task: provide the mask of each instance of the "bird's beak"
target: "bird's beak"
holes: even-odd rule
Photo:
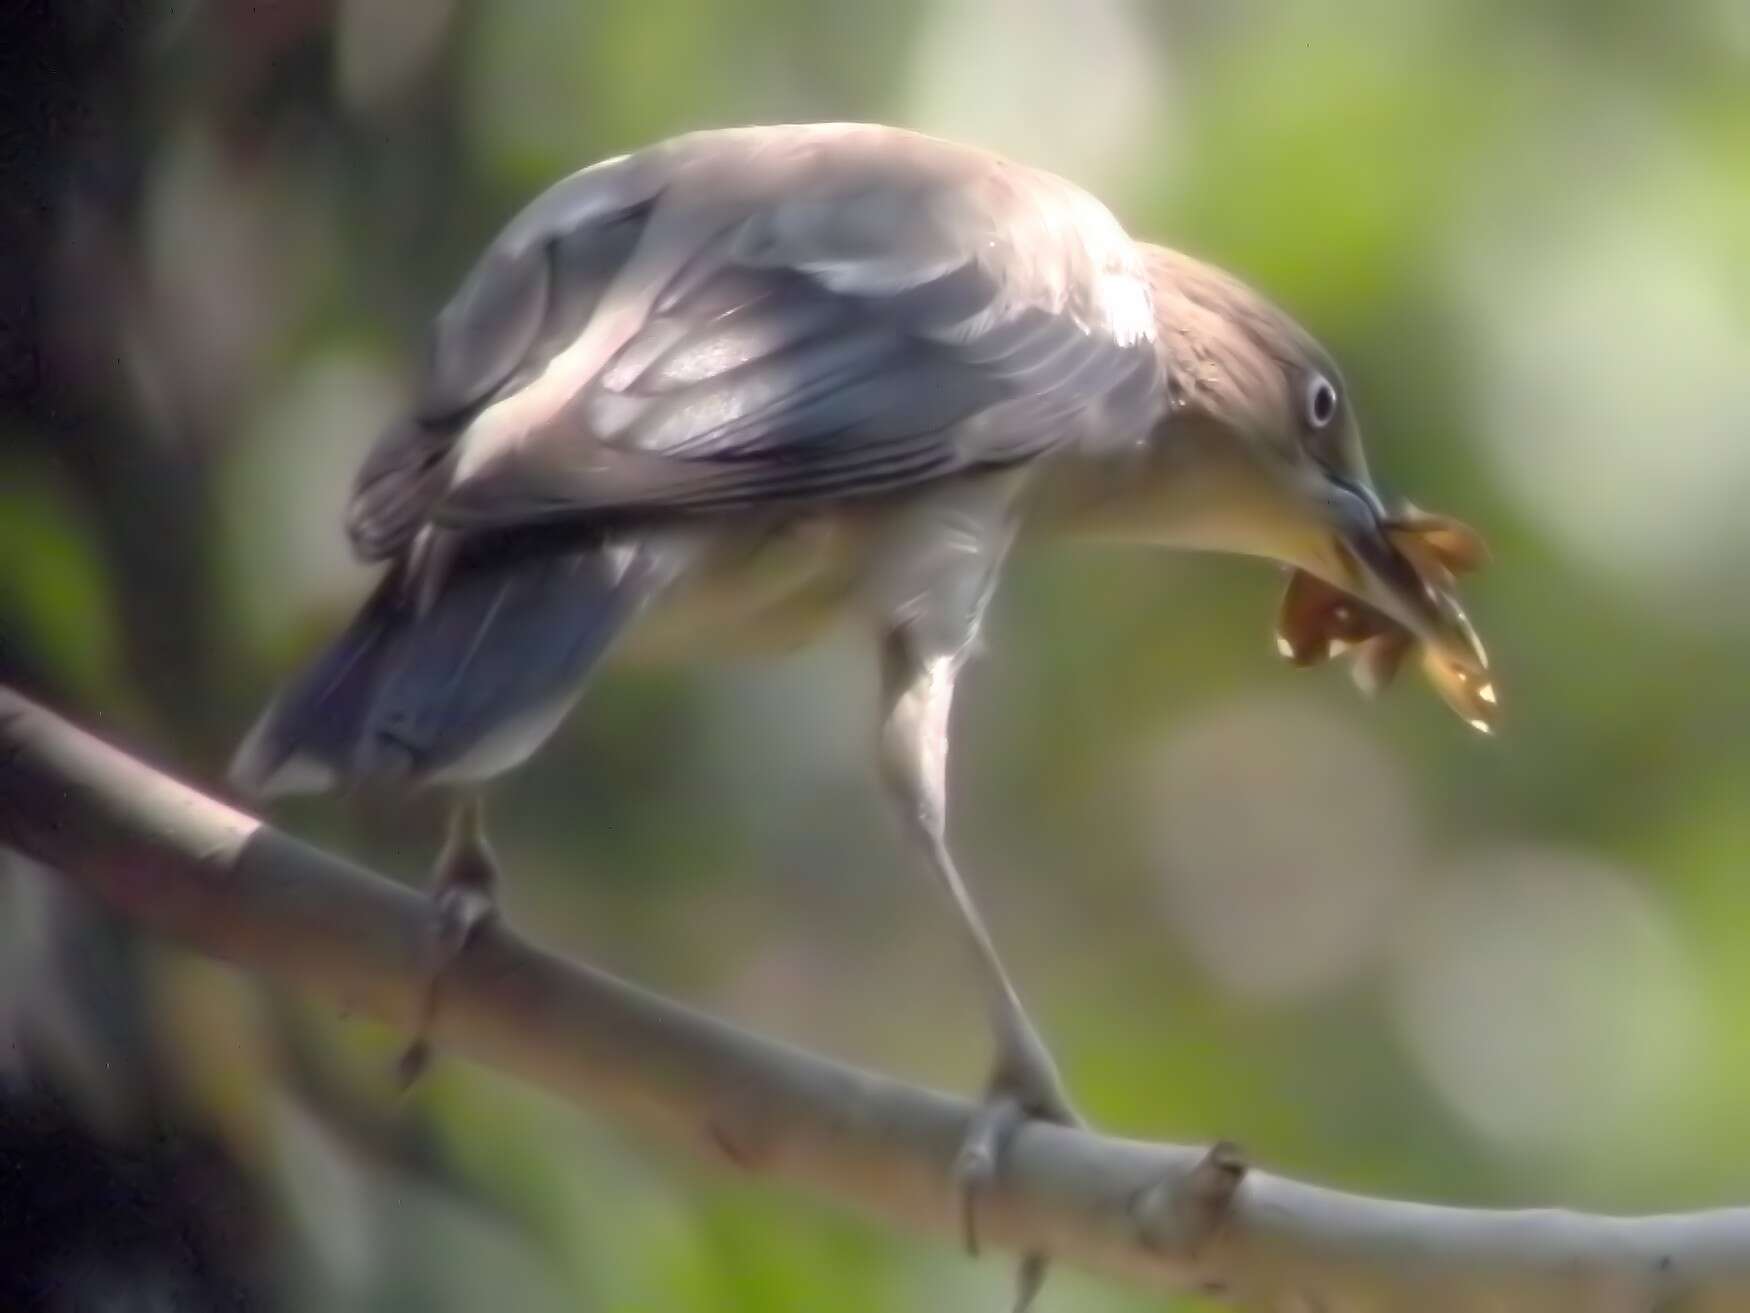
[[[1296,664],[1311,664],[1357,648],[1356,680],[1370,691],[1387,682],[1411,647],[1419,648],[1424,671],[1450,706],[1474,728],[1485,733],[1493,729],[1499,709],[1484,650],[1458,598],[1456,574],[1478,568],[1487,558],[1480,536],[1460,522],[1407,506],[1391,513],[1367,483],[1326,472],[1320,492],[1331,531],[1330,550],[1292,578],[1279,621],[1279,646]]]

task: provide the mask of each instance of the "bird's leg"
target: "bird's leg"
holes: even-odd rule
[[[1051,1055],[1025,1011],[956,866],[946,841],[946,773],[949,716],[955,678],[966,651],[918,652],[912,637],[903,628],[890,631],[882,646],[883,710],[882,759],[886,781],[900,806],[908,834],[953,905],[985,991],[996,1047],[995,1059],[982,1104],[969,1129],[955,1165],[968,1250],[977,1252],[976,1197],[994,1178],[1007,1143],[1020,1124],[1031,1117],[1069,1125],[1078,1123]],[[1022,1263],[1019,1308],[1025,1308],[1043,1277],[1044,1257],[1030,1254]]]
[[[456,799],[450,810],[447,838],[436,863],[431,884],[432,921],[426,968],[412,1038],[397,1063],[397,1078],[403,1090],[410,1086],[429,1065],[431,1048],[428,1031],[435,1016],[445,975],[478,928],[496,913],[495,891],[498,879],[497,863],[485,837],[484,806],[478,793],[469,792]]]

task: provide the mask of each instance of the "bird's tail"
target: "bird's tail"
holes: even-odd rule
[[[657,583],[636,549],[587,548],[560,553],[523,549],[514,539],[487,540],[467,548],[444,572],[441,585],[421,599],[400,566],[387,575],[346,631],[276,697],[237,751],[229,772],[235,785],[254,796],[316,791],[362,779],[386,778],[407,784],[483,779],[520,763],[550,735],[571,706],[585,677],[618,632],[652,594]]]

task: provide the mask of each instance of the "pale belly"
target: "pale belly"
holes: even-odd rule
[[[617,646],[619,658],[643,662],[689,661],[712,655],[752,654],[801,647],[848,613],[855,599],[868,537],[857,517],[840,514],[803,519],[727,537],[719,535],[628,630]]]

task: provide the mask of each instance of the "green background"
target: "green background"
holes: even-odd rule
[[[1457,1202],[1668,1210],[1750,1199],[1750,571],[1750,7],[1738,0],[1362,0],[1358,3],[750,0],[340,0],[336,3],[149,5],[75,109],[93,120],[38,232],[48,383],[0,414],[0,669],[187,778],[209,783],[271,687],[342,623],[371,580],[346,554],[339,518],[354,461],[405,394],[427,322],[491,232],[557,175],[683,129],[741,122],[871,118],[972,140],[1062,172],[1100,193],[1132,231],[1232,267],[1288,305],[1341,361],[1382,483],[1482,529],[1496,561],[1466,589],[1506,706],[1496,739],[1470,735],[1413,676],[1370,704],[1335,670],[1292,672],[1272,651],[1279,573],[1256,562],[1047,546],[1015,560],[957,713],[954,842],[1007,957],[1088,1118],[1112,1132],[1180,1140],[1235,1137],[1265,1166],[1353,1189]],[[0,978],[18,1042],[0,1049],[107,1143],[197,1134],[228,1164],[257,1224],[240,1246],[258,1299],[292,1309],[868,1310],[1005,1306],[1007,1271],[758,1183],[737,1182],[467,1063],[445,1062],[400,1105],[386,1075],[398,1038],[117,930],[18,864],[0,886]],[[936,1086],[974,1089],[987,1054],[978,1000],[937,895],[908,868],[874,779],[872,654],[849,632],[783,660],[606,670],[558,740],[494,798],[508,917],[543,941],[767,1033]],[[432,855],[439,821],[430,803],[322,799],[275,809],[286,827],[415,881]],[[1044,1297],[1060,1313],[1161,1303],[1061,1271]]]

